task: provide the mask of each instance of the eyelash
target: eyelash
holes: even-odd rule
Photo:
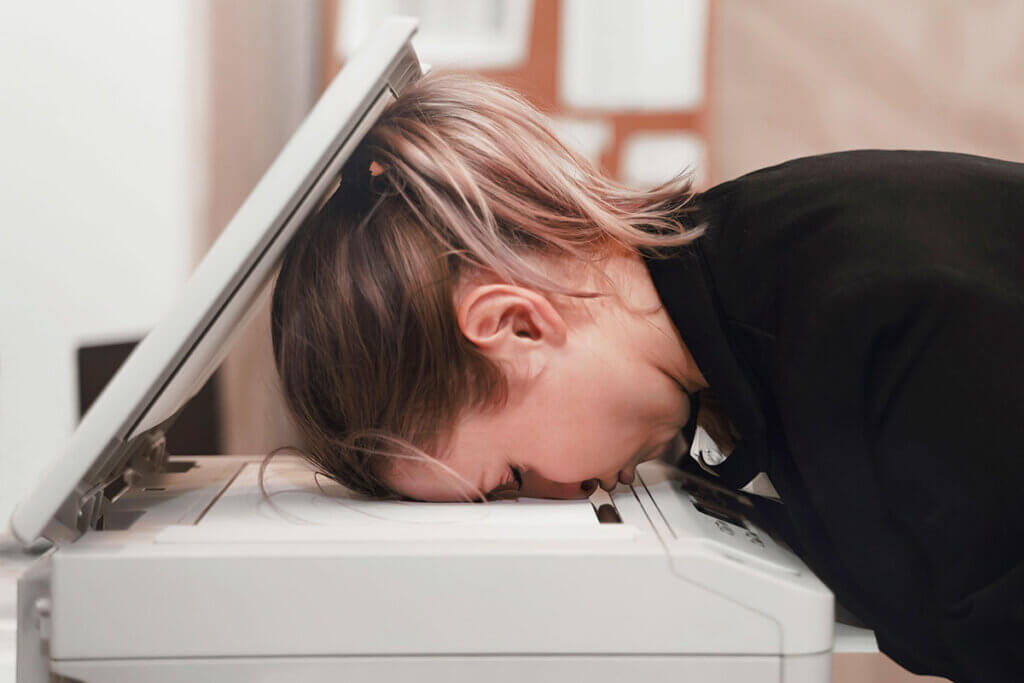
[[[518,499],[522,486],[522,474],[520,469],[510,466],[509,469],[511,476],[511,480],[507,480],[489,493],[487,495],[487,500],[495,500]]]

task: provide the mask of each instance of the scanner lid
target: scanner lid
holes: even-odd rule
[[[64,451],[11,514],[10,532],[27,546],[42,536],[57,544],[73,541],[101,520],[111,486],[127,483],[134,471],[161,468],[163,432],[186,402],[200,389],[226,355],[231,340],[257,308],[291,236],[337,187],[342,166],[389,102],[423,74],[410,41],[418,25],[414,18],[394,17],[384,21],[344,66],[274,161],[202,261],[165,317],[138,345],[82,419]]]

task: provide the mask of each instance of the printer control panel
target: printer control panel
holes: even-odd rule
[[[793,575],[801,574],[806,570],[803,564],[774,530],[769,518],[774,506],[778,506],[777,514],[781,514],[781,504],[767,499],[755,502],[753,495],[727,488],[709,480],[672,468],[659,469],[647,468],[642,473],[643,482],[668,528],[670,542],[690,543],[696,538],[710,543],[721,554],[735,561]]]
[[[707,480],[682,472],[675,483],[679,490],[700,515],[696,518],[709,536],[727,548],[724,553],[742,562],[754,563],[790,573],[800,573],[801,563],[777,534],[772,532],[770,523],[763,508],[767,506],[782,506],[775,501],[763,500],[760,507],[754,504],[753,495],[730,489]]]

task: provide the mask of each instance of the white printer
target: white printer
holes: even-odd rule
[[[10,531],[26,545],[44,536],[56,545],[38,558],[19,582],[18,682],[72,679],[91,681],[513,681],[517,680],[819,682],[829,680],[833,634],[833,596],[800,560],[755,524],[749,499],[654,461],[639,466],[634,484],[613,491],[599,515],[591,501],[526,500],[468,504],[365,501],[312,474],[300,459],[278,456],[266,467],[267,501],[256,483],[262,456],[170,457],[163,447],[163,431],[221,361],[232,335],[261,300],[289,238],[336,187],[341,166],[386,105],[422,72],[410,44],[416,21],[397,17],[385,23],[336,78],[199,266],[174,308],[137,348],[82,421],[63,456],[12,514]]]

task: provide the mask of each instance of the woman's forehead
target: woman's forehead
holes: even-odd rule
[[[429,456],[422,459],[406,459],[396,460],[389,470],[388,477],[390,485],[403,496],[424,501],[448,501],[477,500],[482,494],[481,472],[467,472],[467,465],[460,461],[450,462]],[[470,468],[480,470],[483,468]]]

